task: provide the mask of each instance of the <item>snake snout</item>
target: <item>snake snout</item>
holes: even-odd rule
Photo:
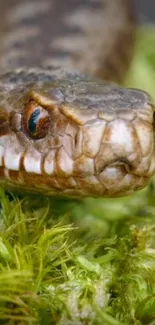
[[[102,184],[108,194],[107,195],[113,196],[125,194],[144,187],[149,182],[151,177],[154,172],[155,168],[154,143],[153,138],[153,129],[151,124],[141,119],[136,119],[132,122],[119,119],[110,122],[105,130],[99,152],[95,159],[95,165],[97,177]]]

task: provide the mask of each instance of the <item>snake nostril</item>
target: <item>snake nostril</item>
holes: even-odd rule
[[[76,133],[74,140],[75,146],[77,146],[78,142],[78,134]]]
[[[119,158],[114,160],[110,162],[108,163],[110,164],[103,164],[105,165],[101,167],[100,165],[100,167],[97,171],[97,174],[102,174],[100,173],[104,172],[105,169],[110,167],[123,168],[128,172],[131,172],[133,168],[133,166],[131,164],[126,158],[122,157],[123,158]]]
[[[155,110],[153,113],[153,127],[155,130]]]

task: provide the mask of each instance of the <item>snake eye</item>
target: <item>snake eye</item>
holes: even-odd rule
[[[29,135],[28,136],[34,139],[40,139],[45,137],[48,132],[49,127],[50,123],[50,115],[48,111],[44,108],[33,101],[30,101],[26,106],[24,111],[23,120],[23,124],[25,132]]]

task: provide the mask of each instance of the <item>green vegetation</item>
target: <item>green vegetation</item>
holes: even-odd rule
[[[0,188],[0,199],[1,203],[0,218],[0,324],[19,325],[155,325],[155,180],[151,185],[144,190],[129,197],[118,199],[87,199],[83,201],[72,201],[33,197],[20,198],[6,194]],[[137,50],[131,71],[126,84],[149,91],[155,99],[154,87],[155,83],[155,31],[153,27],[140,32],[138,39]]]

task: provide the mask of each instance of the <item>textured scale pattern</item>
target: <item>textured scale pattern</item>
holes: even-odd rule
[[[14,69],[22,66],[26,67],[56,64],[54,65],[80,70],[89,74],[101,76],[107,79],[117,80],[121,80],[130,62],[133,46],[135,24],[133,10],[133,0],[59,0],[7,0],[0,3],[0,12],[3,13],[1,20],[1,29],[0,34],[2,45],[0,49],[0,65],[1,69]]]
[[[2,19],[0,58],[1,75],[0,80],[0,183],[7,188],[41,192],[48,195],[61,195],[78,197],[93,196],[116,196],[125,195],[142,188],[148,183],[154,173],[155,167],[153,123],[153,108],[149,95],[139,90],[125,89],[113,83],[106,83],[111,80],[120,82],[128,67],[133,50],[135,24],[133,6],[133,1],[129,0],[51,0],[42,1],[38,0],[29,1],[8,0],[0,5],[0,12],[3,12]],[[97,78],[105,78],[105,82]]]

